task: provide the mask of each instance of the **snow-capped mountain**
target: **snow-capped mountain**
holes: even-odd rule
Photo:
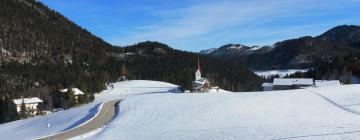
[[[355,55],[358,55],[360,46],[360,26],[352,25],[344,25],[335,27],[316,37],[307,36],[278,42],[273,45],[273,47],[268,46],[262,47],[256,46],[252,47],[236,44],[231,44],[223,46],[206,55],[208,55],[225,60],[232,61],[238,63],[247,65],[247,67],[254,69],[271,69],[276,68],[276,69],[308,67],[312,65],[316,61],[322,61],[329,64],[339,57],[354,57],[354,59],[359,58]]]
[[[273,47],[265,46],[264,47],[258,46],[254,46],[250,47],[245,45],[237,44],[229,44],[218,48],[213,48],[208,50],[204,50],[200,51],[200,54],[206,55],[210,55],[216,57],[224,59],[229,59],[238,56],[246,56],[252,54],[259,54],[270,51],[272,48]]]
[[[209,54],[217,50],[219,48],[210,48],[212,49],[201,50],[200,53],[201,54]]]

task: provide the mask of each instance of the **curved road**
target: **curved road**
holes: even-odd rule
[[[110,121],[111,121],[116,113],[116,107],[121,100],[122,99],[119,99],[110,101],[104,103],[98,115],[89,122],[85,124],[70,130],[64,132],[40,139],[41,140],[55,139],[58,140],[68,139],[74,137],[88,133],[97,129],[103,126]]]

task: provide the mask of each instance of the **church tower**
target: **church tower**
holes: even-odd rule
[[[195,73],[195,80],[200,80],[201,78],[201,73],[200,66],[199,57],[198,60],[198,67]]]

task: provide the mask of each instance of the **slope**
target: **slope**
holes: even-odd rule
[[[107,126],[99,133],[86,139],[89,139],[164,139],[290,139],[294,138],[311,139],[357,139],[360,135],[360,129],[358,120],[360,115],[343,109],[351,106],[354,108],[359,106],[356,100],[360,95],[360,85],[348,85],[343,86],[284,91],[244,93],[202,94],[147,94],[137,95],[129,97],[120,104],[120,116]],[[319,95],[330,98],[328,101]],[[132,89],[133,92],[138,89]],[[139,89],[143,88],[135,86]]]
[[[181,85],[185,88],[190,89],[196,62],[197,54],[173,49],[166,45],[159,43],[141,43],[130,46],[122,47],[113,46],[94,35],[85,29],[77,25],[56,11],[50,9],[37,0],[7,0],[0,3],[0,48],[0,97],[7,96],[12,98],[29,97],[37,96],[45,101],[42,109],[47,110],[51,110],[51,93],[59,89],[74,87],[78,88],[89,95],[89,99],[92,94],[100,91],[104,89],[106,84],[117,81],[121,74],[122,65],[128,67],[130,75],[129,79],[140,79],[161,80]],[[219,85],[225,89],[237,91],[246,91],[258,89],[261,79],[239,64],[231,64],[209,57],[201,57],[202,64],[205,73],[214,83]],[[245,81],[251,78],[253,82]],[[170,52],[163,54],[163,50]],[[148,51],[140,52],[140,50],[150,50]],[[144,46],[142,49],[137,46]]]
[[[34,118],[24,120],[20,120],[4,124],[0,124],[0,135],[4,139],[14,139],[21,140],[34,139],[52,135],[56,133],[66,131],[78,126],[86,122],[96,115],[102,102],[118,99],[128,96],[132,96],[132,94],[142,94],[148,92],[164,92],[173,91],[179,87],[172,84],[162,82],[152,81],[126,81],[124,82],[114,84],[114,89],[109,88],[108,90],[103,91],[99,94],[96,95],[96,100],[92,103],[84,105],[80,107],[74,108],[67,110],[57,112],[50,115],[45,116],[41,116]],[[52,125],[48,128],[47,124]],[[140,87],[148,87],[146,88],[138,88]],[[126,86],[129,89],[125,89]]]

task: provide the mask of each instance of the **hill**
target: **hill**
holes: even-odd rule
[[[50,9],[36,0],[8,0],[0,2],[0,95],[6,104],[0,109],[4,110],[15,106],[11,104],[11,98],[30,97],[35,96],[39,97],[45,101],[41,109],[51,109],[51,99],[52,93],[58,89],[76,87],[85,92],[89,100],[92,99],[92,94],[100,91],[106,88],[106,84],[117,81],[122,74],[126,71],[127,75],[130,79],[139,79],[160,80],[182,85],[183,89],[191,89],[191,83],[195,69],[195,63],[198,57],[198,54],[173,49],[164,44],[153,42],[145,42],[130,46],[122,47],[114,46],[104,41],[100,38],[72,22],[58,12]],[[241,91],[258,90],[261,79],[241,65],[223,61],[207,56],[200,56],[202,66],[204,73],[213,83],[218,85],[224,89],[236,91]],[[8,117],[13,115],[14,108],[6,113],[0,114],[0,123],[16,119],[16,117]]]
[[[197,60],[199,57],[203,75],[209,79],[215,85],[219,85],[221,88],[232,91],[244,91],[257,90],[262,80],[245,67],[239,64],[227,62],[208,56],[200,56],[195,53],[191,53],[184,51],[173,49],[166,45],[161,43],[147,41],[123,48],[124,54],[132,54],[126,59],[124,59],[124,63],[129,69],[132,78],[141,79],[165,81],[179,85],[187,89],[191,89],[191,83],[193,79],[197,64]]]

